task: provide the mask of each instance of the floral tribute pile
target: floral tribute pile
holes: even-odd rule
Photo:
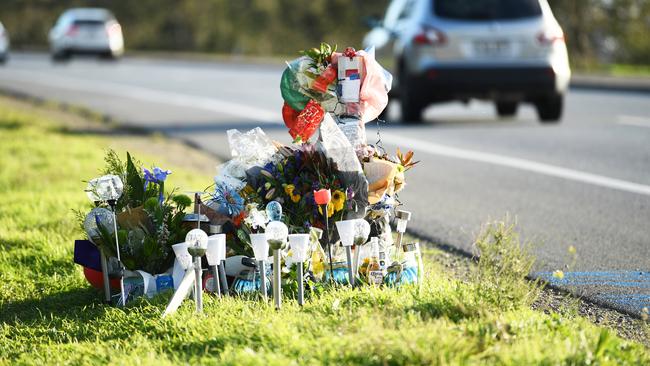
[[[265,299],[272,289],[278,308],[281,291],[296,296],[302,305],[304,283],[309,297],[323,286],[400,285],[418,283],[423,275],[418,243],[402,243],[402,237],[411,213],[400,210],[397,195],[406,185],[405,173],[415,165],[412,152],[389,156],[382,147],[367,144],[365,124],[377,119],[387,105],[392,76],[375,61],[373,50],[359,51],[347,47],[341,54],[324,42],[320,47],[301,52],[301,57],[287,63],[280,86],[283,99],[282,116],[294,143],[287,145],[271,141],[259,127],[245,132],[230,130],[227,134],[233,158],[218,167],[214,185],[208,192],[197,193],[194,198],[165,191],[164,185],[170,172],[159,168],[146,169],[128,154],[124,162],[113,152],[108,152],[104,177],[89,181],[87,194],[96,207],[82,217],[88,240],[76,241],[75,262],[82,264],[87,278],[95,287],[104,288],[106,300],[123,304],[135,297],[181,288],[195,270],[192,280],[206,291],[218,294],[261,296]],[[391,223],[397,224],[397,242],[393,239]],[[108,284],[121,292],[113,296]],[[193,213],[184,212],[193,206]]]

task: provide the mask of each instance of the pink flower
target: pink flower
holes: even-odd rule
[[[314,191],[314,198],[315,202],[319,205],[323,205],[328,204],[331,200],[331,191],[328,189],[321,189],[317,191]]]

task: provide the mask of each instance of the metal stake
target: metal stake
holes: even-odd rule
[[[215,292],[219,298],[220,296],[221,298],[221,292],[219,274],[218,270],[216,265],[212,266],[211,265],[209,269],[213,276],[213,280],[215,284]]]
[[[118,234],[117,225],[117,220],[115,212],[116,200],[109,200],[108,202],[111,207],[113,216],[114,230],[116,247],[116,251],[118,262],[121,268],[120,279],[120,289],[122,306],[126,305],[126,300],[125,293],[123,275],[123,267],[121,259]]]
[[[353,272],[351,247],[349,246],[345,246],[348,269],[348,274],[349,282],[351,286],[355,286],[354,285],[355,280]]]
[[[267,293],[266,278],[265,261],[260,261],[258,262],[258,266],[260,273],[260,279],[261,283],[260,287],[260,291],[265,302],[267,301]]]
[[[303,307],[304,301],[304,280],[303,267],[303,263],[298,263],[297,266],[297,275],[299,284],[298,285],[298,304]]]
[[[107,259],[103,251],[100,250],[100,260],[102,272],[105,298],[105,303],[110,304],[111,302],[111,295],[110,282],[108,274],[108,266]]]
[[[221,283],[221,290],[224,295],[228,295],[229,293],[228,283],[226,274],[225,269],[225,260],[222,260],[220,265],[218,265],[219,276],[218,276]]]
[[[194,291],[194,296],[196,304],[196,309],[197,313],[201,313],[203,311],[202,292],[201,273],[202,275],[201,262],[201,257],[196,256],[194,259],[195,282]]]
[[[281,254],[281,249],[274,249],[273,253],[274,253],[273,281],[273,294],[276,310],[279,310],[281,307],[281,270],[280,266]]]

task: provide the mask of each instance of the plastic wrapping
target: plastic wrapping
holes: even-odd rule
[[[364,164],[364,171],[369,183],[369,189],[368,198],[370,204],[375,204],[379,202],[384,195],[392,195],[396,192],[395,185],[396,177],[399,175],[398,166],[397,164],[386,160],[378,159],[374,159]]]
[[[363,173],[361,165],[351,144],[331,116],[326,114],[320,126],[320,140],[318,143],[318,147],[323,150],[328,157],[332,159],[337,166],[337,170],[344,172],[354,172]]]
[[[311,98],[321,105],[325,111],[332,112],[337,109],[338,99],[334,89],[330,84],[323,93],[313,88],[315,82],[318,76],[314,76],[315,71],[311,69],[311,60],[306,57],[301,57],[290,62],[282,75],[280,87],[282,96],[285,102],[292,108],[297,111],[302,111],[306,106]]]
[[[306,107],[304,108],[296,118],[295,123],[290,127],[289,134],[296,140],[306,141],[315,133],[324,117],[325,112],[321,106],[313,100],[310,100]]]
[[[273,156],[278,150],[273,143],[266,135],[261,128],[258,127],[243,133],[235,129],[228,130],[227,134],[232,156],[234,162],[230,163],[229,167],[229,174],[235,177],[245,177],[245,171],[254,166],[263,166],[270,161]]]

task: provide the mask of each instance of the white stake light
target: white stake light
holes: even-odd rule
[[[201,257],[206,253],[208,245],[208,236],[202,229],[193,229],[188,232],[185,239],[188,246],[187,249],[194,261],[195,280],[194,293],[196,305],[196,311],[200,313],[203,309],[202,298],[202,290],[201,277],[202,279]]]
[[[396,229],[397,233],[397,240],[396,247],[400,251],[402,248],[403,236],[406,230],[407,224],[411,217],[411,212],[407,211],[400,210],[396,210],[397,225]]]
[[[298,289],[298,302],[301,307],[304,303],[304,281],[303,266],[308,257],[310,234],[292,234],[288,236],[289,242],[292,253],[292,260],[296,263],[297,267]]]
[[[225,258],[221,256],[222,254],[222,248],[225,249],[226,243],[226,238],[225,234],[216,234],[208,237],[208,244],[206,253],[205,253],[208,264],[212,273],[213,279],[215,286],[215,291],[217,296],[221,297],[220,275],[217,267],[221,262]]]
[[[250,234],[250,238],[255,258],[257,262],[260,273],[260,279],[261,283],[260,287],[260,291],[264,300],[267,301],[266,274],[266,267],[265,263],[268,258],[269,244],[265,233],[259,233],[255,234]]]
[[[286,244],[288,233],[288,228],[282,221],[272,221],[267,225],[266,232],[266,236],[270,247],[273,251],[274,262],[273,267],[273,295],[276,309],[281,309],[281,250]]]
[[[345,247],[348,270],[348,279],[351,286],[354,286],[354,276],[353,272],[352,263],[351,248],[354,243],[355,237],[355,227],[358,220],[354,219],[352,220],[347,220],[337,221],[336,225],[341,241],[342,246]],[[333,276],[333,272],[331,275]]]
[[[93,179],[89,181],[86,190],[87,195],[90,200],[96,203],[101,202],[107,202],[112,209],[113,221],[113,228],[115,237],[116,251],[118,262],[120,266],[120,292],[121,296],[119,305],[125,306],[126,301],[123,277],[124,266],[121,261],[121,257],[119,243],[116,214],[116,208],[117,200],[123,195],[123,183],[119,176],[115,175],[106,175],[101,177]],[[103,270],[104,289],[106,294],[110,293],[110,288],[106,283],[108,280],[108,274]]]

